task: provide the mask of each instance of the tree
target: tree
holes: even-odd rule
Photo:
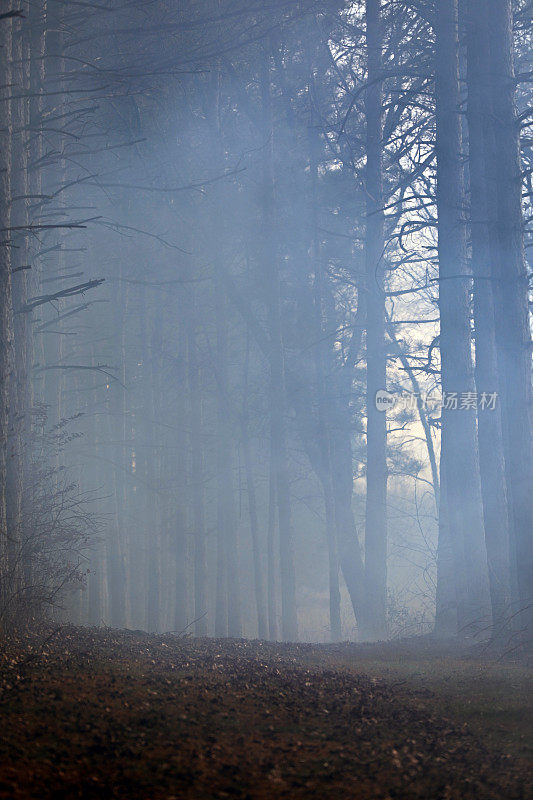
[[[274,132],[272,116],[269,56],[266,52],[261,77],[261,90],[263,113],[263,131],[268,144],[264,147],[263,168],[263,191],[261,256],[265,287],[270,343],[270,391],[272,448],[273,467],[276,480],[276,492],[279,530],[282,616],[282,636],[284,640],[295,641],[298,637],[296,602],[294,557],[291,522],[290,493],[288,469],[285,415],[286,411],[286,388],[282,330],[280,312],[280,283],[278,257],[274,240],[275,199],[272,166],[272,152]]]
[[[486,168],[496,218],[491,221],[495,228],[492,281],[494,286],[496,318],[496,342],[501,383],[505,451],[508,480],[507,486],[512,513],[513,573],[515,569],[519,605],[523,612],[521,624],[526,629],[526,638],[530,638],[533,625],[533,549],[531,540],[533,528],[533,500],[531,492],[533,481],[533,403],[531,379],[531,341],[528,302],[528,280],[524,256],[521,196],[522,187],[518,120],[515,105],[515,80],[513,64],[513,15],[510,0],[498,0],[489,7],[482,2],[480,11],[488,22],[488,45],[482,50],[484,78],[489,84],[491,104],[485,109],[484,124],[487,157]]]
[[[366,32],[368,65],[365,101],[366,139],[366,158],[365,183],[366,205],[365,260],[366,273],[364,293],[366,312],[366,353],[367,373],[366,392],[367,438],[365,543],[365,587],[367,607],[365,638],[382,639],[386,637],[387,539],[387,428],[386,415],[376,408],[376,392],[386,387],[385,311],[385,298],[383,290],[384,254],[382,170],[382,71],[381,60],[382,38],[379,0],[366,0]]]
[[[466,22],[468,103],[467,108],[468,134],[468,157],[470,196],[470,223],[474,285],[475,365],[475,383],[478,396],[490,397],[494,393],[501,395],[496,349],[494,293],[491,279],[491,254],[494,249],[495,229],[488,223],[494,212],[486,177],[485,106],[490,101],[484,79],[483,52],[487,53],[488,39],[488,15],[482,5],[475,2],[466,7],[464,17]],[[501,408],[499,403],[495,409],[480,408],[478,414],[478,437],[485,537],[487,552],[493,625],[496,635],[501,635],[510,611],[509,526]]]
[[[475,408],[462,408],[460,398],[473,396],[475,392],[474,376],[471,353],[469,291],[471,280],[467,265],[464,184],[463,180],[458,59],[458,31],[457,4],[455,0],[443,0],[437,7],[435,21],[436,42],[435,67],[437,183],[440,333],[440,346],[444,402],[441,433],[442,445],[441,473],[446,490],[446,508],[454,554],[459,632],[465,633],[486,623],[488,593]]]
[[[11,84],[10,43],[12,32],[12,19],[1,19],[0,24],[0,72],[4,77],[2,94],[0,128],[0,322],[0,565],[0,601],[2,609],[2,617],[5,618],[7,604],[10,598],[10,566],[8,560],[9,541],[8,536],[6,485],[7,478],[8,458],[9,390],[12,365],[12,351],[13,341],[12,320],[10,236],[11,217],[10,212],[11,182],[11,138],[12,134],[11,105],[7,99]]]

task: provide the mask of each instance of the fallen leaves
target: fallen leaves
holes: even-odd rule
[[[126,800],[193,800],[228,797],[246,800],[298,799],[342,800],[525,800],[529,793],[522,764],[488,749],[467,728],[419,709],[416,692],[343,669],[308,667],[312,645],[274,644],[241,640],[183,639],[101,629],[64,628],[56,633],[29,668],[21,670],[27,645],[19,644],[19,653],[5,657],[0,672],[2,692],[3,734],[0,744],[0,798],[19,800],[23,798],[122,798]]]

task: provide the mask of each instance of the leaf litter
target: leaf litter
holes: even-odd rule
[[[335,647],[242,640],[197,639],[106,629],[63,627],[43,638],[12,643],[2,654],[0,664],[0,701],[3,725],[0,741],[0,798],[14,800],[25,798],[121,798],[129,800],[208,800],[212,798],[358,800],[525,800],[533,795],[533,786],[523,761],[488,746],[466,725],[445,718],[419,702],[417,690],[335,666]],[[327,652],[327,665],[313,657]]]

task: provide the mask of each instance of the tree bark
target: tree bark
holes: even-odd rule
[[[436,126],[439,282],[440,340],[443,393],[445,397],[455,392],[459,398],[464,393],[475,393],[471,348],[469,294],[471,280],[467,267],[464,183],[461,159],[461,133],[459,107],[457,0],[440,0],[436,13]],[[456,571],[458,620],[459,630],[465,634],[486,626],[489,611],[486,555],[485,548],[476,425],[476,409],[444,406],[442,414],[442,443],[441,478],[446,488],[446,498]]]
[[[492,134],[494,146],[487,153],[487,174],[495,201],[496,218],[491,221],[496,231],[493,280],[496,316],[496,341],[501,382],[504,439],[508,481],[508,495],[512,516],[512,540],[521,625],[525,630],[525,638],[530,640],[533,632],[533,487],[533,400],[531,378],[531,343],[528,302],[528,283],[523,242],[523,223],[521,201],[521,174],[519,128],[515,105],[515,81],[513,59],[512,5],[510,0],[496,0],[489,4],[483,4],[488,22],[489,52],[485,75],[491,96],[490,119],[485,116],[484,125],[488,135]]]
[[[175,465],[176,487],[171,507],[175,509],[173,517],[169,522],[171,529],[171,537],[174,541],[175,567],[175,602],[174,625],[176,631],[181,632],[185,630],[188,623],[189,571],[189,555],[187,543],[187,512],[186,499],[189,486],[188,476],[189,456],[187,452],[186,427],[188,421],[187,372],[187,324],[186,305],[187,299],[180,290],[177,306],[177,316],[181,323],[178,329],[178,337],[175,376],[175,381],[177,404],[176,423],[178,430],[176,443],[178,460]]]
[[[9,568],[12,592],[17,598],[17,613],[21,618],[24,610],[21,606],[24,600],[22,560],[24,551],[22,522],[25,455],[29,446],[29,423],[31,389],[29,379],[28,360],[31,338],[31,319],[29,315],[15,313],[27,300],[27,268],[29,258],[27,232],[23,230],[13,235],[11,262],[12,281],[13,331],[13,367],[10,380],[9,401],[9,430],[6,497],[9,552]],[[12,124],[10,178],[11,205],[10,225],[21,228],[28,223],[28,166],[25,139],[27,124],[27,102],[24,96],[27,84],[24,60],[25,31],[22,20],[14,19],[12,23],[11,48],[12,79],[11,120]]]
[[[277,607],[276,560],[275,556],[276,548],[275,536],[276,532],[276,485],[274,467],[274,461],[272,451],[272,437],[270,437],[268,496],[267,548],[267,590],[268,612],[268,623],[269,639],[276,642],[278,638],[278,622]]]
[[[11,174],[11,138],[12,134],[11,105],[6,99],[11,89],[10,39],[12,31],[12,23],[10,19],[0,20],[0,73],[3,77],[3,83],[0,107],[0,626],[5,627],[7,607],[9,595],[8,530],[7,523],[6,490],[8,450],[8,413],[9,391],[13,351],[10,238],[9,230],[10,224]]]
[[[190,434],[192,510],[194,541],[194,607],[195,635],[204,636],[208,633],[207,612],[207,550],[204,503],[204,476],[202,431],[202,402],[200,386],[200,369],[198,353],[196,307],[196,302],[191,300],[188,334],[188,375],[190,399]]]
[[[241,432],[244,466],[245,470],[252,549],[254,576],[254,591],[257,619],[258,638],[263,639],[268,639],[267,609],[265,597],[259,528],[256,493],[253,472],[248,423],[248,378],[249,356],[249,335],[247,331],[244,377],[243,402]]]
[[[495,314],[493,288],[491,277],[491,247],[494,243],[494,230],[489,225],[489,207],[491,203],[486,178],[486,136],[484,132],[484,108],[489,99],[483,85],[482,53],[488,46],[488,15],[483,2],[474,1],[468,5],[465,13],[467,50],[467,77],[468,97],[467,116],[469,141],[470,214],[474,287],[475,357],[475,379],[478,396],[501,392],[501,383],[499,379],[495,332]],[[510,612],[509,517],[506,488],[506,473],[501,411],[499,402],[494,409],[478,408],[478,437],[483,510],[494,634],[501,635]]]
[[[298,634],[293,538],[291,522],[291,512],[286,429],[286,393],[284,355],[280,306],[280,282],[278,258],[274,241],[274,190],[272,142],[273,134],[270,81],[268,56],[265,56],[262,73],[262,102],[264,115],[263,128],[268,143],[264,146],[263,177],[262,260],[267,297],[268,321],[270,337],[270,397],[272,440],[272,452],[275,472],[279,530],[282,619],[282,636],[284,640],[297,641]]]
[[[161,468],[162,462],[161,429],[156,423],[162,419],[161,410],[162,332],[164,328],[164,317],[162,311],[154,309],[155,314],[151,322],[150,345],[148,355],[150,367],[146,374],[150,382],[145,388],[148,399],[148,406],[144,408],[152,434],[145,442],[146,447],[149,443],[154,446],[150,457],[146,456],[148,483],[147,487],[149,508],[146,533],[147,537],[147,607],[146,611],[148,631],[160,631],[162,605],[161,568],[162,552],[161,531],[160,494],[162,482]]]
[[[230,499],[228,495],[228,471],[230,464],[231,439],[227,434],[227,415],[228,411],[223,394],[226,389],[227,371],[227,330],[222,301],[223,296],[219,289],[219,282],[216,281],[215,311],[217,346],[217,448],[216,458],[217,480],[217,520],[216,543],[217,550],[216,583],[215,636],[225,638],[228,634],[228,545],[229,525],[228,504]]]
[[[314,76],[311,70],[309,89],[311,108],[309,138],[311,193],[311,215],[313,236],[311,246],[311,262],[313,273],[313,338],[315,342],[313,350],[317,397],[318,435],[318,445],[320,453],[320,478],[323,489],[326,536],[328,554],[329,604],[329,621],[331,641],[341,641],[339,570],[332,480],[330,426],[326,393],[325,350],[328,345],[323,323],[323,267],[320,256],[318,192],[319,140],[316,128],[317,122],[312,94],[314,83]]]
[[[438,533],[436,583],[435,616],[434,635],[443,639],[456,637],[458,628],[456,583],[462,587],[466,580],[461,573],[459,581],[455,575],[455,565],[453,544],[451,540],[451,534],[447,501],[446,483],[445,458],[441,441],[441,472],[440,491],[438,511]],[[462,570],[463,562],[457,566]]]
[[[386,413],[377,410],[375,400],[377,390],[386,388],[385,305],[383,286],[384,265],[383,260],[384,241],[383,220],[382,157],[382,44],[380,0],[366,0],[366,25],[368,72],[368,86],[365,96],[366,138],[366,161],[365,180],[366,202],[365,263],[366,271],[366,346],[367,380],[366,400],[367,420],[366,510],[365,519],[365,582],[368,610],[363,638],[374,640],[386,638],[387,566],[387,433]]]

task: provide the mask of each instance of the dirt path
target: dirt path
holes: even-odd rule
[[[442,718],[437,701],[433,710],[429,689],[416,690],[402,680],[397,683],[357,672],[356,649],[344,648],[342,659],[333,648],[240,641],[188,640],[112,631],[66,628],[58,633],[35,659],[10,655],[2,667],[0,769],[0,798],[114,798],[155,800],[220,798],[364,800],[410,798],[425,800],[502,800],[532,797],[525,759],[503,754],[499,748],[484,746],[479,735],[459,721]]]

